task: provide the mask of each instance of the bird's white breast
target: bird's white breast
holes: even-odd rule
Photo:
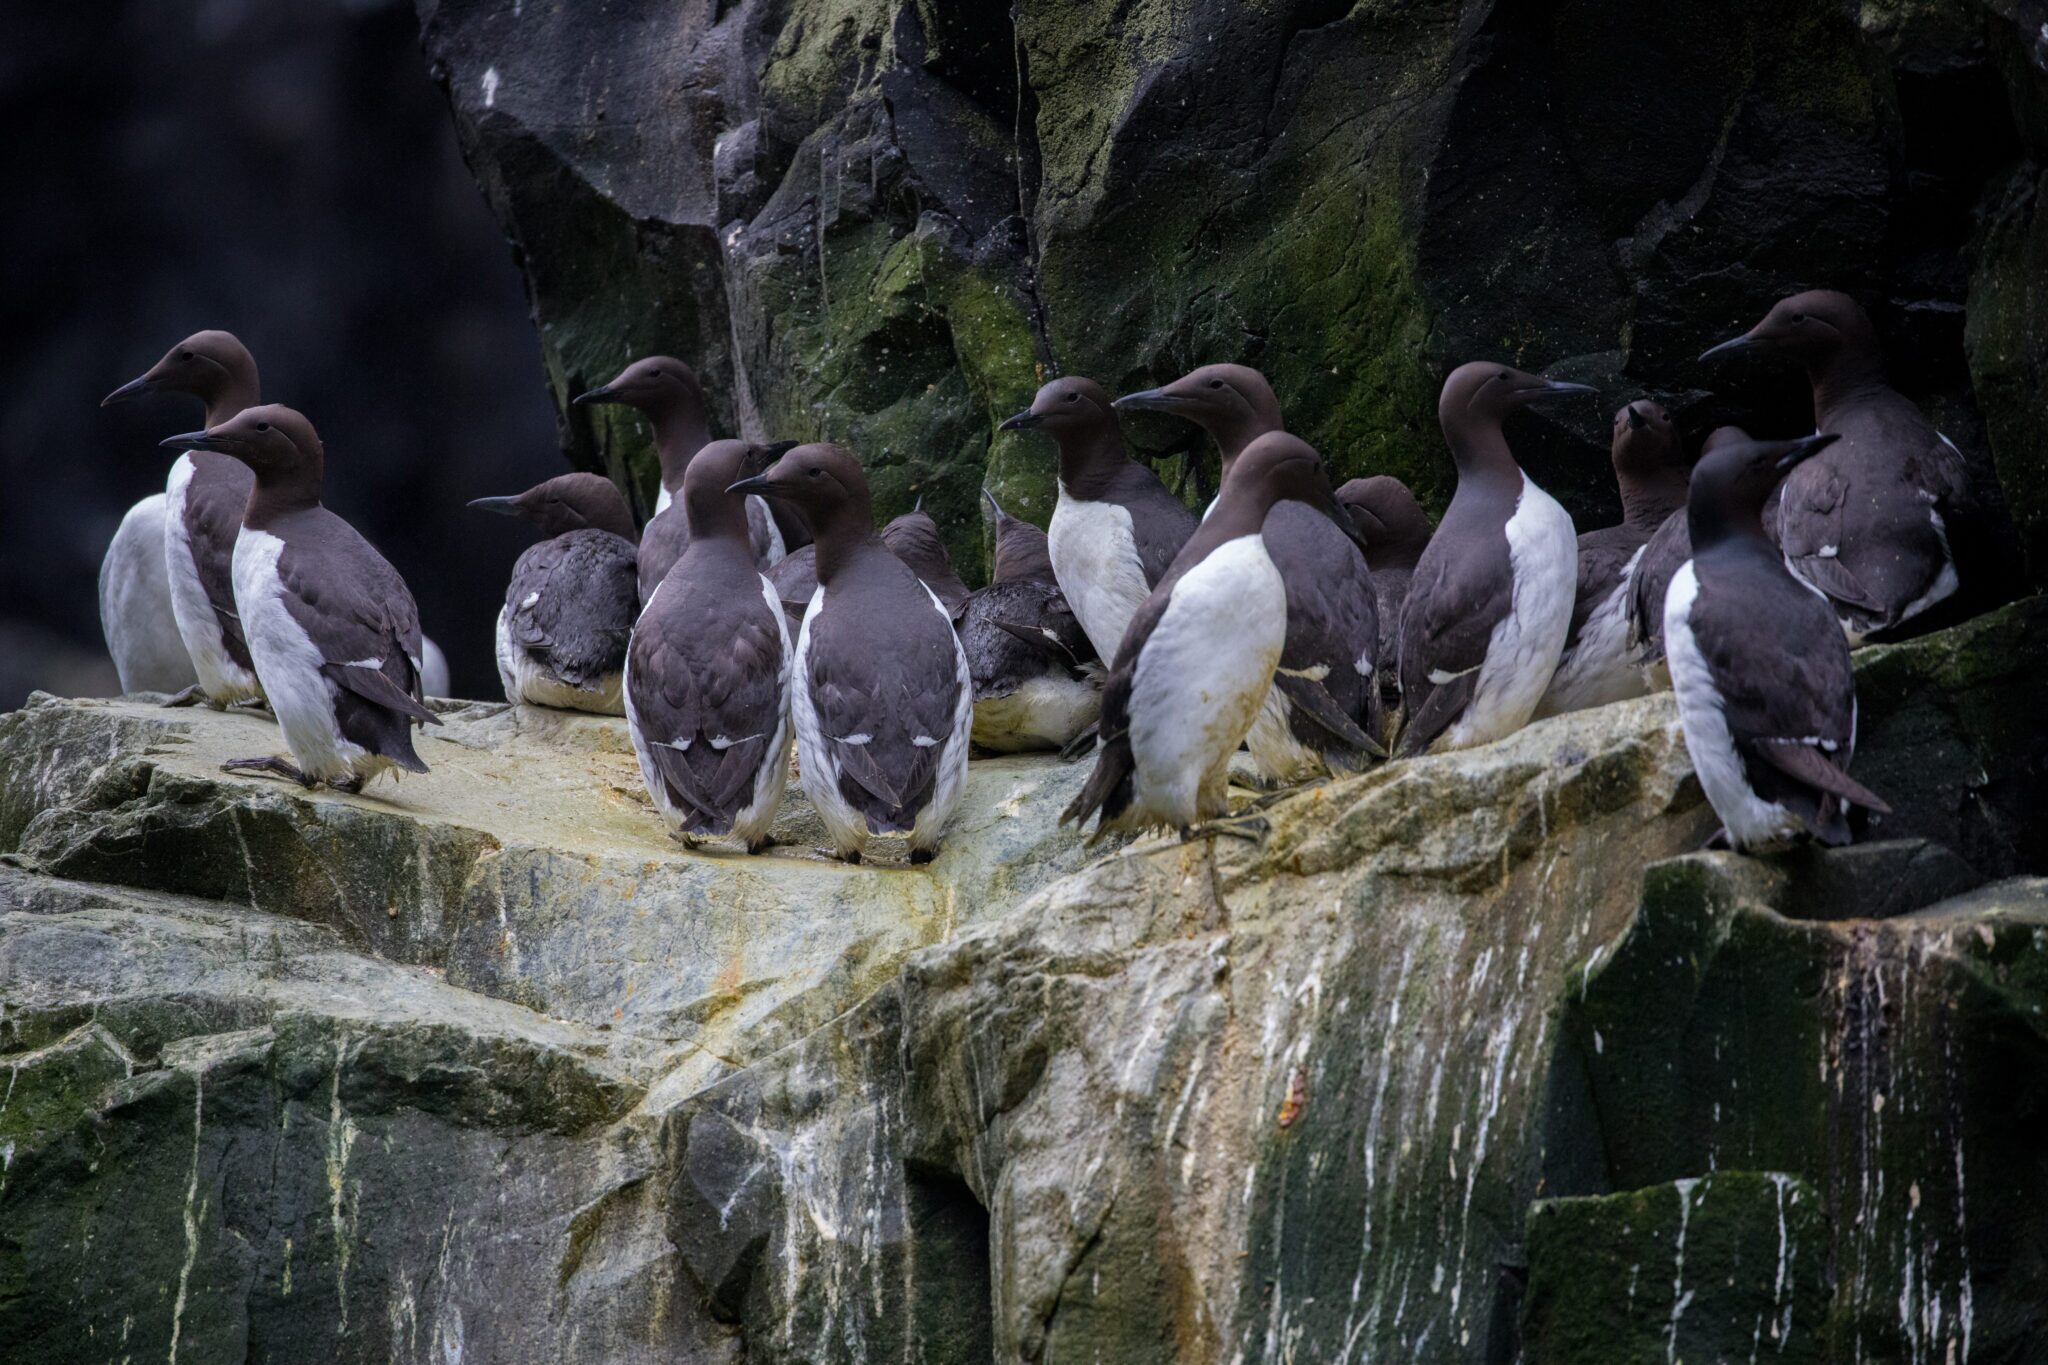
[[[219,621],[199,573],[186,521],[187,492],[197,469],[188,454],[175,461],[167,481],[163,552],[173,614],[198,681],[210,699],[225,704],[263,696],[258,678],[228,655]]]
[[[1459,719],[1446,730],[1439,748],[1464,748],[1502,738],[1527,724],[1554,675],[1567,636],[1577,583],[1577,543],[1573,522],[1561,506],[1523,474],[1521,496],[1505,527],[1511,574],[1511,607],[1493,629],[1472,699]]]
[[[1782,805],[1761,799],[1750,785],[1726,718],[1724,699],[1693,633],[1689,616],[1700,589],[1693,562],[1689,560],[1675,574],[1667,590],[1664,612],[1664,641],[1673,690],[1687,749],[1709,802],[1722,821],[1734,846],[1741,848],[1782,841],[1797,832],[1800,824]]]
[[[1075,616],[1101,658],[1112,663],[1131,617],[1151,592],[1136,547],[1130,511],[1117,503],[1073,499],[1061,486],[1048,530],[1048,548],[1056,579]]]
[[[1251,534],[1220,545],[1175,584],[1167,606],[1136,661],[1130,700],[1130,738],[1136,771],[1135,799],[1167,823],[1185,825],[1197,818],[1196,799],[1204,775],[1228,761],[1249,730],[1270,685],[1285,642],[1286,590],[1259,534]]]
[[[808,661],[815,627],[825,606],[826,591],[822,584],[815,588],[802,621],[794,651],[790,692],[790,709],[803,788],[841,853],[861,847],[867,835],[865,818],[839,792],[840,769],[818,715],[812,692]]]
[[[334,686],[320,670],[325,661],[320,650],[285,605],[277,565],[285,543],[278,536],[244,527],[238,536],[231,566],[236,605],[256,670],[264,682],[265,693],[296,764],[309,776],[323,780],[343,779],[369,767],[367,751],[341,735],[336,723]]]
[[[1647,547],[1641,547],[1630,559],[1619,582],[1589,615],[1575,645],[1562,658],[1537,710],[1539,715],[1560,714],[1646,694],[1648,689],[1641,668],[1629,646],[1628,603],[1633,590],[1633,578]]]
[[[136,502],[124,516],[103,560],[98,587],[103,631],[124,692],[147,691],[175,692],[195,682],[196,675],[175,619],[167,574],[166,534],[167,494],[157,493]]]

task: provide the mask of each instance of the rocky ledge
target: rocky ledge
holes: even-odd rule
[[[1046,760],[979,761],[950,847],[927,869],[826,862],[799,796],[769,856],[684,852],[646,808],[618,722],[470,704],[422,743],[432,773],[356,798],[219,775],[217,761],[270,744],[263,718],[45,698],[0,720],[0,1331],[24,1360],[1254,1361],[2026,1360],[2048,1353],[2048,1170],[2038,1118],[2048,1089],[2048,881],[2048,603],[2033,600],[1936,636],[1859,655],[1865,741],[1856,771],[1898,808],[1865,846],[1761,861],[1694,852],[1711,826],[1665,697],[1547,721],[1488,749],[1398,764],[1271,802],[1264,839],[1086,849],[1054,819],[1084,771]]]

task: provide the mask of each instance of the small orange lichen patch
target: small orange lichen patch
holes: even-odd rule
[[[1287,1093],[1277,1113],[1277,1125],[1283,1129],[1292,1126],[1299,1118],[1306,1105],[1306,1073],[1304,1068],[1298,1067],[1292,1072]]]

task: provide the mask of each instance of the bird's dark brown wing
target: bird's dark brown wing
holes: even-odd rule
[[[942,752],[957,728],[962,687],[958,641],[950,621],[921,582],[897,561],[901,574],[869,582],[862,591],[835,592],[812,619],[807,684],[823,732],[841,769],[840,790],[877,832],[908,831],[932,794]]]
[[[638,607],[636,548],[611,532],[585,528],[531,546],[516,562],[504,600],[510,642],[535,657],[553,675],[580,687],[620,670]]]
[[[752,782],[781,723],[788,687],[787,637],[754,576],[753,582],[671,583],[633,632],[629,678],[634,717],[654,762],[676,802],[696,812],[684,825],[694,832],[724,833],[751,798]]]

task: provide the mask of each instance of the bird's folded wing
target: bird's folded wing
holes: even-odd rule
[[[1846,802],[1877,813],[1891,813],[1888,804],[1853,779],[1816,746],[1806,740],[1761,740],[1749,742],[1746,746],[1749,752],[1778,771],[1814,789],[1837,797]]]
[[[1328,733],[1348,746],[1378,757],[1386,756],[1383,747],[1340,707],[1321,682],[1311,678],[1283,672],[1276,674],[1275,684],[1294,706]]]
[[[764,600],[757,599],[714,640],[703,632],[643,630],[634,637],[631,660],[636,714],[643,733],[654,741],[662,770],[689,803],[709,813],[731,811],[744,794],[781,719],[786,672],[780,623],[771,617]]]
[[[322,672],[362,699],[426,723],[440,723],[420,697],[421,634],[415,602],[399,573],[345,524],[338,524],[339,534],[329,533],[320,581],[313,580],[288,543],[276,562],[283,606],[305,632],[322,659]]]

